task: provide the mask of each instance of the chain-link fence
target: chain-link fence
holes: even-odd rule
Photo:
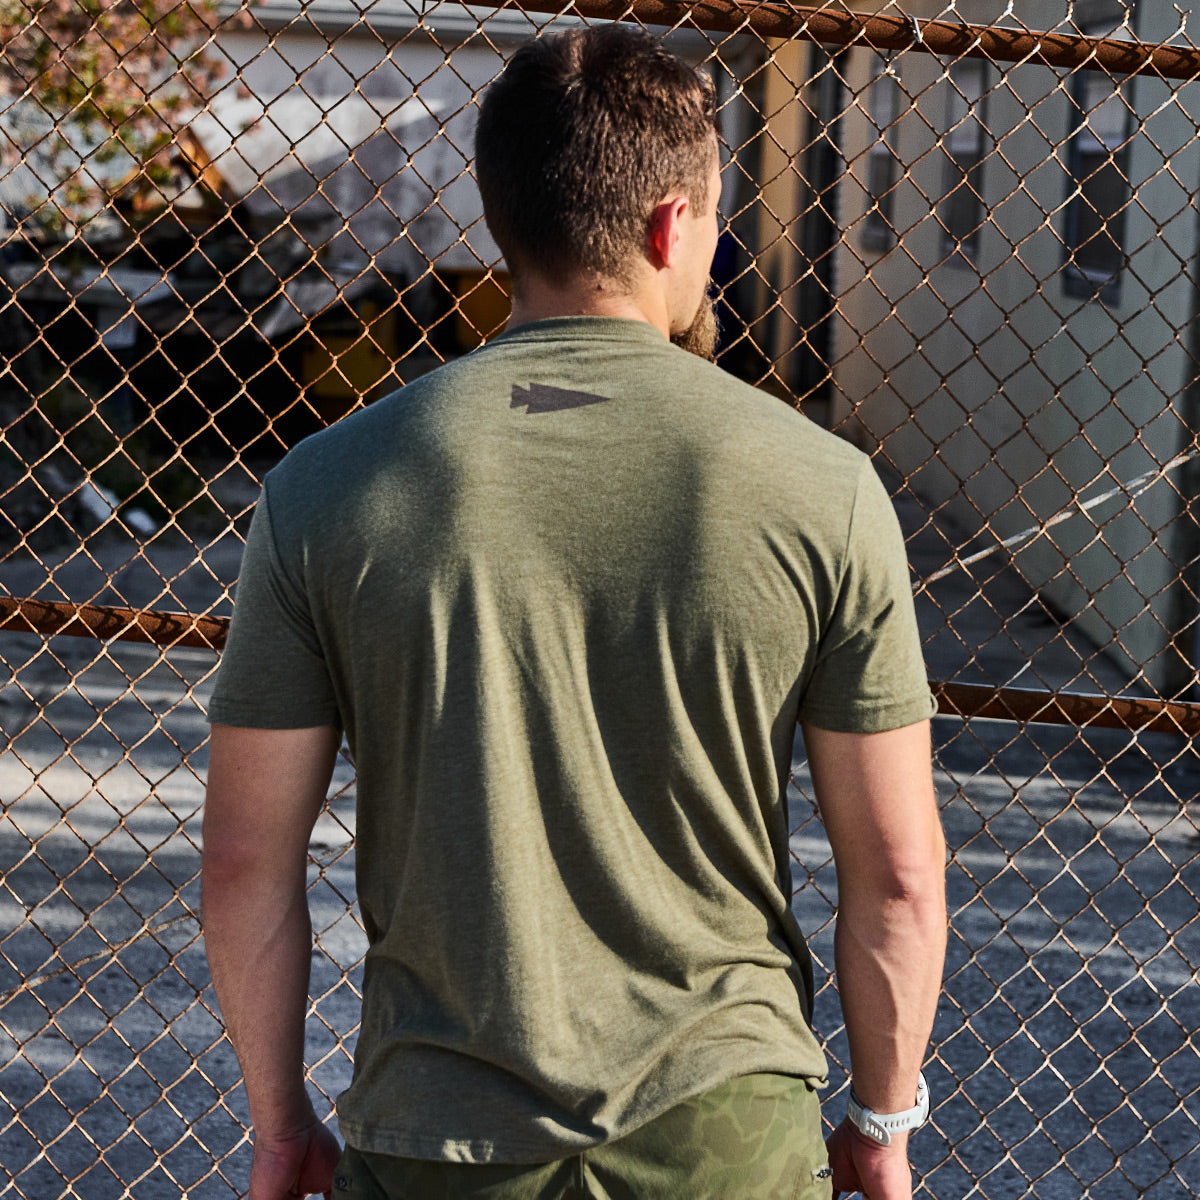
[[[245,1181],[249,1150],[237,1068],[214,1013],[198,924],[198,834],[207,731],[203,711],[257,481],[288,444],[481,341],[504,322],[508,281],[482,222],[469,168],[475,99],[515,44],[551,25],[612,18],[644,22],[714,76],[722,112],[724,229],[713,270],[723,317],[722,363],[869,449],[893,492],[908,536],[929,669],[939,694],[938,775],[950,845],[951,952],[930,1067],[934,1121],[913,1143],[923,1197],[1175,1198],[1200,1193],[1197,864],[1195,708],[1198,528],[1193,512],[1197,423],[1196,189],[1200,168],[1200,15],[1174,5],[1096,0],[1032,5],[970,0],[872,11],[719,1],[599,0],[490,8],[393,0],[265,0],[245,12],[52,0],[1,0],[0,202],[7,228],[0,249],[0,657],[11,674],[0,693],[0,1196],[226,1197]],[[312,844],[313,966],[312,1083],[330,1099],[349,1079],[363,939],[353,906],[353,773],[344,763]],[[798,747],[793,798],[796,906],[827,976],[836,886]],[[829,1112],[840,1112],[847,1061],[834,990],[826,978],[816,1008],[833,1064]]]

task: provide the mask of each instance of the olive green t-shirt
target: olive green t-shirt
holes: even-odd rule
[[[791,908],[786,787],[797,717],[829,730],[875,732],[921,721],[931,714],[901,537],[889,500],[865,456],[776,400],[676,348],[643,322],[579,317],[527,324],[299,445],[267,478],[248,542],[232,629],[209,712],[212,722],[263,728],[341,726],[358,770],[356,853],[359,902],[369,941],[354,1079],[337,1104],[343,1136],[361,1151],[464,1161],[537,1162],[564,1156],[631,1130],[688,1097],[743,1073],[780,1072],[823,1082],[825,1062],[808,1024],[812,968]]]

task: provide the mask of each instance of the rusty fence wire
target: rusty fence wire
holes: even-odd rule
[[[245,1183],[249,1153],[244,1094],[217,1019],[200,937],[197,875],[208,692],[260,476],[296,440],[482,341],[504,324],[509,280],[485,228],[470,171],[475,100],[514,47],[543,29],[612,18],[643,23],[714,76],[721,109],[724,226],[713,274],[721,298],[722,364],[872,452],[909,537],[919,617],[942,714],[935,723],[953,921],[947,980],[929,1065],[934,1121],[912,1143],[921,1197],[1176,1198],[1200,1194],[1200,943],[1196,757],[1200,531],[1196,518],[1200,15],[1189,6],[1110,0],[795,6],[739,0],[607,0],[479,6],[403,0],[263,0],[252,7],[0,0],[0,657],[6,669],[0,697],[0,1197],[229,1197]],[[364,939],[353,905],[354,777],[344,762],[310,848],[315,937],[309,1051],[312,1085],[330,1101],[349,1078]],[[818,956],[817,1020],[831,1057],[830,1115],[840,1112],[848,1063],[831,974],[836,884],[798,745],[792,791],[795,903]]]

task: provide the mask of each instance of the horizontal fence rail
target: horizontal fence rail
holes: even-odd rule
[[[826,46],[848,47],[861,44],[882,51],[922,51],[955,59],[978,58],[997,63],[1035,63],[1054,68],[1092,68],[1114,75],[1148,75],[1163,79],[1190,80],[1200,77],[1200,49],[1148,43],[1131,38],[1102,38],[982,24],[919,19],[917,15],[870,14],[816,7],[740,0],[704,0],[699,4],[680,0],[576,0],[567,8],[553,0],[522,0],[522,11],[552,14],[567,12],[586,17],[607,20],[630,20],[673,28],[686,25],[701,31],[728,33],[751,31],[763,37],[782,39],[806,38]]]
[[[929,680],[941,715],[1175,734],[1192,738],[1200,735],[1200,704],[1144,698],[1048,692],[1034,689],[999,688]],[[170,648],[191,647],[222,651],[228,634],[229,619],[173,613],[0,597],[0,630],[31,632],[45,637],[66,636],[144,643]]]

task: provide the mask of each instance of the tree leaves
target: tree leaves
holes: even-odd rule
[[[153,181],[163,178],[161,155],[182,125],[203,106],[225,65],[213,52],[213,33],[218,22],[215,0],[0,0],[0,178],[22,165],[29,180],[25,214],[43,234],[81,227],[105,207],[110,187],[140,174]]]

